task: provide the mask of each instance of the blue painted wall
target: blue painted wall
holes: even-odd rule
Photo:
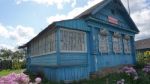
[[[57,58],[56,54],[46,54],[48,55],[43,55],[39,56],[31,57],[31,64],[33,65],[37,65],[50,66],[51,65],[52,66],[57,65]]]
[[[30,56],[30,50],[28,50],[28,62],[27,64],[29,69],[34,72],[41,71],[43,71],[48,79],[51,80],[55,81],[66,80],[73,80],[88,79],[91,72],[95,72],[102,69],[107,67],[111,67],[124,64],[135,64],[136,61],[135,56],[135,52],[134,37],[136,32],[133,28],[133,23],[132,25],[127,17],[126,19],[124,12],[121,11],[114,8],[115,14],[112,14],[111,10],[112,8],[112,3],[110,3],[106,6],[105,6],[95,14],[81,19],[73,19],[56,22],[55,23],[55,28],[57,28],[57,41],[56,39],[57,46],[56,53],[33,57]],[[60,36],[59,31],[61,28],[72,29],[86,32],[87,42],[87,52],[83,53],[67,52],[60,52]],[[116,55],[113,51],[113,45],[112,40],[113,32],[118,32],[122,35],[122,39],[124,34],[125,35],[129,35],[131,37],[130,41],[131,47],[131,53],[129,54],[125,54],[123,49],[123,38],[122,40],[122,45],[121,43],[122,48],[122,52]],[[106,28],[109,32],[108,36],[109,44],[109,52],[106,54],[101,54],[99,50],[99,40],[98,35],[101,28]],[[119,21],[118,25],[115,25],[108,22],[108,16],[111,16],[115,18]]]
[[[60,63],[62,65],[74,65],[83,64],[87,64],[88,62],[88,57],[86,53],[60,53],[60,60],[61,58]]]

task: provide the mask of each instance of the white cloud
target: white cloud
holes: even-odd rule
[[[76,0],[73,0],[73,4],[72,2],[71,7],[73,7],[73,9],[76,5]]]
[[[78,15],[89,8],[102,1],[104,0],[90,0],[86,3],[88,4],[84,4],[86,5],[82,7],[77,7],[75,8],[66,15],[62,14],[58,14],[54,16],[51,16],[47,18],[47,22],[50,24],[55,21],[58,21],[66,19],[71,19],[76,16]]]
[[[150,19],[150,7],[148,2],[145,1],[147,0],[129,0],[130,2],[130,6],[131,16],[134,21],[139,29],[140,30],[140,34],[136,35],[136,40],[147,38],[150,38],[150,31],[149,27],[150,29],[150,23],[149,25]],[[49,24],[55,21],[58,21],[66,19],[70,19],[78,15],[87,9],[96,4],[100,2],[101,1],[103,0],[90,0],[87,2],[87,6],[85,3],[85,6],[81,7],[77,7],[75,8],[67,14],[66,15],[64,14],[58,14],[54,16],[51,16],[47,18],[47,21]],[[126,8],[127,8],[127,0],[122,0],[123,3]]]
[[[0,37],[8,37],[7,33],[8,35],[8,33],[7,29],[1,24],[0,25]]]
[[[136,40],[145,39],[146,38],[150,38],[150,34],[149,31],[150,33],[149,27],[150,29],[150,23],[149,25],[150,19],[150,15],[149,17],[150,13],[150,5],[149,4],[150,2],[146,1],[148,0],[129,0],[130,2],[129,7],[130,5],[131,16],[133,20],[139,29],[140,31],[140,33],[136,35]],[[123,3],[127,9],[128,11],[127,4],[127,0],[122,0]]]
[[[10,45],[4,44],[0,44],[0,49],[5,48],[9,49],[14,50],[14,47]]]
[[[129,0],[129,4],[131,12],[131,13],[136,12],[142,9],[147,7],[148,6],[148,2],[147,4],[146,0]],[[126,8],[128,8],[127,1],[128,0],[121,0]]]
[[[136,40],[150,37],[150,33],[149,35],[150,29],[149,31],[150,24],[149,26],[150,18],[150,2],[149,2],[146,0],[129,0],[130,2],[130,6],[131,16],[136,24],[140,31],[140,34],[136,35]],[[102,1],[103,0],[87,0],[87,2],[84,6],[80,7],[77,7],[75,8],[67,14],[57,14],[54,16],[47,17],[46,19],[49,24],[55,21],[58,21],[66,19],[71,19],[76,16],[78,15],[87,9],[96,4]],[[39,4],[56,5],[58,9],[62,9],[65,4],[68,3],[70,4],[71,2],[71,7],[75,7],[77,3],[75,2],[78,0],[16,0],[16,3],[20,4],[24,2],[34,2]],[[126,8],[127,8],[127,0],[121,0]],[[4,30],[0,30],[0,32],[6,32],[7,34],[7,31],[1,27],[1,24],[0,27]],[[2,34],[6,36],[8,35],[4,34]],[[2,35],[1,33],[0,36]]]
[[[134,13],[131,15],[133,19],[137,25],[140,31],[141,32],[137,35],[136,36],[136,40],[148,38],[150,38],[150,32],[149,34],[150,30],[150,15],[149,17],[150,13],[150,9],[148,8],[144,8],[146,9],[143,9]]]
[[[66,3],[72,3],[72,7],[74,7],[76,5],[76,0],[16,0],[16,4],[20,4],[24,2],[34,2],[38,4],[46,4],[46,5],[56,5],[58,9],[62,9],[65,3],[66,4]],[[73,2],[73,3],[72,3]]]
[[[17,41],[17,45],[20,45],[26,43],[28,41],[30,41],[28,40],[35,36],[35,32],[34,32],[33,28],[29,27],[25,27],[21,25],[18,25],[18,27],[17,25],[15,29],[14,27],[14,30],[10,32],[9,33],[10,36],[9,37],[14,40]]]
[[[0,44],[0,48],[3,47],[5,47],[11,49],[14,47],[24,44],[29,41],[29,40],[35,36],[35,33],[32,27],[28,27],[20,25],[15,26],[17,27],[9,26],[3,26],[1,23],[0,26],[0,37],[1,39],[5,39],[9,41],[10,41],[10,43],[9,45],[7,41],[7,44],[3,43],[4,44]],[[15,43],[11,43],[11,40],[12,42],[16,42]],[[11,46],[14,45],[15,44],[15,46]]]

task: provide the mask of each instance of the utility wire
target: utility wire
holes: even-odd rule
[[[129,16],[130,14],[130,5],[129,0],[127,0],[128,10]]]

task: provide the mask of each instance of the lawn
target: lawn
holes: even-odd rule
[[[10,69],[6,69],[8,70],[4,70],[0,71],[0,77],[3,76],[5,76],[11,73],[19,73],[23,72],[24,69],[16,69],[18,70]]]

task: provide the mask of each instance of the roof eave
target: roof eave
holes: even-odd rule
[[[18,47],[18,49],[24,48],[28,46],[28,44],[38,37],[42,34],[48,29],[52,26],[56,27],[55,26],[55,23],[57,22],[53,22],[53,23],[49,25],[44,29],[37,35],[25,44],[21,46]]]

